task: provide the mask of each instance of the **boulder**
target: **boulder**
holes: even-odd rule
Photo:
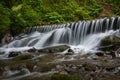
[[[55,46],[52,46],[38,50],[38,52],[47,53],[53,53],[62,52],[69,48],[71,48],[67,45],[59,45]]]
[[[74,51],[73,50],[69,48],[67,52],[67,53],[64,54],[66,55],[73,55],[74,53]]]
[[[115,36],[108,36],[104,38],[101,42],[100,46],[106,46],[112,44],[120,43],[120,38],[119,38]]]
[[[10,52],[8,56],[9,57],[15,57],[19,55],[21,53],[17,52]]]
[[[22,54],[17,56],[16,55],[15,60],[23,60],[32,59],[34,57],[30,54]]]
[[[35,52],[36,50],[34,47],[30,49],[29,48],[28,52]]]

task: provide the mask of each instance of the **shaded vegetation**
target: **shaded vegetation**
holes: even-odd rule
[[[64,23],[74,21],[84,20],[88,20],[92,19],[99,18],[100,14],[104,8],[104,6],[108,6],[108,5],[112,7],[113,12],[110,14],[105,16],[111,17],[112,16],[120,15],[120,2],[119,0],[113,1],[115,0],[0,0],[0,33],[2,33],[8,31],[12,32],[12,34],[16,34],[22,31],[23,33],[24,31],[24,29],[29,26],[42,25],[49,24]]]

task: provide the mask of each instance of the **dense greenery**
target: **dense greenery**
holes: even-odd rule
[[[104,9],[104,6],[108,6],[110,4],[114,6],[112,15],[119,15],[120,13],[120,1],[118,0],[0,0],[0,33],[8,31],[14,32],[18,32],[24,31],[25,28],[29,26],[41,25],[48,24],[64,23],[67,22],[83,20],[88,20],[92,19],[97,18],[100,16],[100,12]]]

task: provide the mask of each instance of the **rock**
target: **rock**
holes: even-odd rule
[[[22,54],[20,55],[15,57],[15,60],[23,60],[32,59],[34,57],[30,54]]]
[[[59,45],[55,46],[52,46],[38,50],[38,52],[47,53],[53,53],[62,52],[67,49],[70,48],[68,45]]]
[[[51,80],[82,80],[82,78],[74,77],[76,76],[67,75],[56,73],[51,76]]]
[[[17,52],[10,52],[8,56],[9,57],[15,57],[19,55],[21,53]]]
[[[74,53],[75,52],[71,49],[68,49],[68,52],[64,54],[67,55],[73,55]]]
[[[66,76],[67,73],[64,69],[64,67],[60,65],[56,65],[56,70],[57,70],[59,74],[65,74]]]
[[[2,45],[6,44],[7,42],[7,44],[13,40],[13,38],[11,34],[9,33],[5,34],[5,35],[2,39],[1,41]]]
[[[105,53],[103,51],[99,51],[95,53],[97,56],[105,56]]]
[[[119,38],[115,36],[108,36],[104,38],[101,42],[100,46],[105,46],[113,44],[120,43],[120,38]]]
[[[109,55],[113,58],[116,58],[117,56],[117,55],[114,51],[110,51],[105,53],[107,54],[105,55]]]
[[[105,51],[110,51],[112,49],[113,50],[114,49],[114,45],[109,45],[105,46],[102,46],[98,47],[98,50]]]
[[[120,48],[115,51],[115,55],[116,57],[120,57]]]
[[[37,51],[34,47],[30,49],[29,48],[28,52],[33,52]]]

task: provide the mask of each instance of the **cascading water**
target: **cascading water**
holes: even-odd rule
[[[71,45],[71,48],[77,48],[79,52],[84,51],[88,51],[92,50],[97,46],[98,46],[100,42],[104,37],[109,36],[113,34],[117,31],[119,30],[120,26],[120,17],[113,17],[109,19],[107,18],[101,19],[89,21],[76,22],[64,24],[59,25],[43,26],[39,26],[27,28],[26,33],[29,34],[25,37],[19,40],[15,40],[8,44],[7,44],[0,48],[0,51],[6,52],[15,51],[22,51],[30,49],[34,47],[34,48],[39,49],[46,47],[51,46],[62,44],[66,44]]]

